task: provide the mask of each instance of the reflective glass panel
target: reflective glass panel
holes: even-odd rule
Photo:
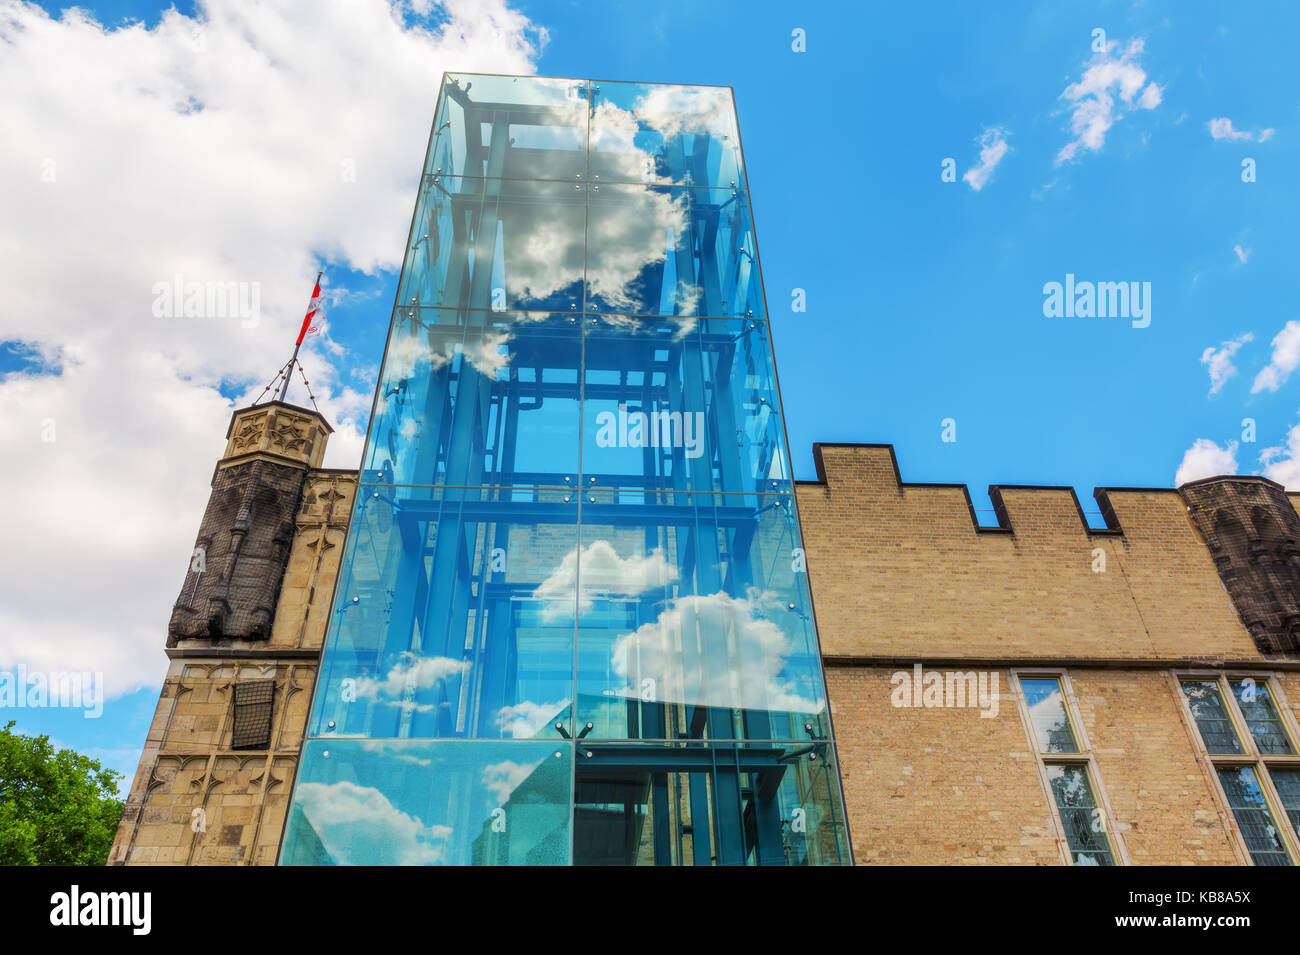
[[[591,188],[587,228],[586,269],[587,311],[676,316],[764,317],[752,226],[745,193],[738,190],[602,184]]]
[[[365,453],[363,480],[375,483],[546,486],[577,485],[580,393],[581,333],[576,316],[541,312],[505,312],[410,308],[397,308],[380,379],[380,387]]]
[[[603,81],[592,85],[591,172],[602,182],[625,182],[744,188],[740,145],[732,98],[728,89],[719,87],[690,87]]]
[[[1049,765],[1046,770],[1075,865],[1111,866],[1115,864],[1106,829],[1104,812],[1097,806],[1086,765]]]
[[[1295,751],[1282,719],[1275,706],[1266,681],[1249,678],[1231,680],[1232,690],[1260,753],[1267,755],[1292,755]]]
[[[683,318],[637,318],[603,315],[588,317],[586,324],[583,395],[583,486],[788,494],[792,491],[766,324],[761,321]]]
[[[1231,717],[1222,698],[1217,681],[1211,680],[1185,680],[1180,684],[1207,751],[1212,754],[1240,754],[1244,751]]]
[[[844,851],[846,833],[834,749],[827,741],[798,743],[744,744],[579,742],[576,766],[574,836],[575,865],[819,865],[848,863]]]
[[[1218,774],[1228,801],[1252,859],[1256,865],[1271,866],[1290,866],[1292,862],[1254,769],[1248,766],[1235,767],[1219,767]]]
[[[423,178],[409,246],[399,288],[398,305],[503,310],[577,311],[581,308],[587,187],[581,183],[483,179],[426,174]]]
[[[362,465],[359,493],[343,553],[282,862],[848,865],[849,848],[731,93],[726,89],[457,74],[445,77],[420,183]]]
[[[1040,751],[1046,753],[1074,753],[1080,750],[1068,713],[1059,678],[1024,678],[1020,680]]]
[[[573,745],[523,741],[483,742],[376,739],[366,740],[309,741],[305,746],[281,854],[281,865],[513,865],[546,866],[570,864],[570,820],[573,779]]]
[[[455,176],[576,181],[585,177],[588,117],[588,85],[586,81],[532,77],[502,77],[475,75],[448,76],[434,129],[429,170]]]
[[[313,710],[311,736],[470,738],[562,738],[553,724],[569,725],[573,696],[574,571],[572,555],[577,546],[577,503],[569,492],[526,489],[473,489],[362,485],[359,492],[337,594]]]
[[[592,738],[807,739],[809,730],[826,732],[826,705],[807,582],[800,559],[798,531],[788,496],[655,494],[592,491],[583,494],[578,568],[578,725],[593,724]]]

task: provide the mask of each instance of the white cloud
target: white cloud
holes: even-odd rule
[[[553,703],[536,703],[526,700],[516,704],[501,707],[496,714],[497,724],[503,729],[504,735],[518,739],[536,737],[543,728],[548,728],[556,717],[562,714],[572,701],[566,698]]]
[[[103,670],[108,696],[158,684],[166,664],[162,649],[169,612],[183,576],[232,407],[258,394],[288,350],[322,256],[364,271],[398,266],[442,69],[531,74],[542,35],[501,0],[447,0],[432,26],[406,22],[404,4],[366,0],[340,5],[291,0],[262,5],[228,0],[201,0],[195,19],[168,9],[152,29],[136,24],[108,31],[77,9],[55,20],[33,4],[0,0],[0,209],[0,245],[7,276],[0,288],[0,341],[25,341],[52,366],[46,373],[12,373],[0,378],[0,450],[11,465],[0,477],[0,492],[9,503],[0,580],[0,666]],[[376,357],[347,355],[325,332],[307,339],[303,357],[321,408],[335,429],[325,465],[356,467],[371,393],[339,368]],[[179,274],[194,282],[260,282],[261,319],[251,328],[232,318],[155,318],[152,287]],[[223,385],[245,392],[235,404],[218,392]],[[43,443],[42,432],[52,420],[57,440]],[[355,182],[340,175],[346,161],[356,169]]]
[[[1202,354],[1200,362],[1207,367],[1211,382],[1210,395],[1217,394],[1226,382],[1238,372],[1231,359],[1242,345],[1253,340],[1253,334],[1247,333],[1237,339],[1223,342],[1220,348],[1207,347]]]
[[[1253,138],[1252,133],[1234,130],[1231,119],[1224,117],[1212,119],[1206,124],[1213,139],[1232,141]]]
[[[385,379],[390,382],[438,370],[453,362],[458,354],[485,375],[495,377],[510,364],[508,346],[513,337],[512,332],[504,329],[486,329],[480,336],[468,342],[444,340],[433,346],[425,335],[396,335],[389,341]]]
[[[666,586],[678,579],[678,569],[667,561],[661,549],[656,548],[649,555],[621,558],[610,542],[600,538],[580,551],[576,548],[567,553],[560,565],[533,592],[532,597],[548,601],[542,610],[543,621],[552,622],[574,614],[574,596],[580,570],[582,587],[576,599],[579,614],[592,608],[595,596],[635,597],[652,589]]]
[[[409,652],[402,653],[399,662],[390,669],[383,680],[363,676],[356,679],[356,694],[359,699],[370,699],[376,702],[401,706],[405,709],[426,712],[437,707],[438,703],[420,704],[405,698],[409,695],[415,697],[422,691],[430,689],[445,681],[449,677],[464,673],[471,668],[471,662],[440,656],[422,656]]]
[[[399,810],[380,789],[341,780],[330,784],[315,782],[299,783],[294,793],[295,801],[333,861],[339,865],[432,865],[442,861],[453,829],[445,825],[426,825],[419,818]]]
[[[1290,320],[1271,342],[1272,352],[1270,363],[1257,374],[1251,389],[1252,394],[1267,390],[1275,393],[1280,386],[1286,382],[1290,375],[1300,364],[1300,321]]]
[[[606,100],[595,107],[590,122],[590,148],[601,153],[601,162],[634,181],[654,167],[652,153],[636,144],[637,136],[651,133],[666,141],[679,134],[706,134],[721,143],[734,133],[734,111],[731,98],[724,89],[713,87],[688,87],[654,86],[626,108]]]
[[[1261,452],[1260,457],[1264,476],[1281,484],[1289,490],[1300,490],[1300,423],[1289,429],[1285,445],[1267,448]]]
[[[1236,474],[1238,465],[1236,458],[1237,442],[1230,442],[1222,449],[1213,441],[1202,438],[1195,441],[1191,448],[1186,451],[1175,475],[1175,486],[1203,478],[1226,474]]]
[[[993,127],[985,130],[977,140],[980,146],[979,164],[968,170],[962,177],[976,191],[980,191],[991,177],[995,168],[1010,149],[1006,141],[1007,131],[1001,128]]]
[[[484,767],[482,775],[482,784],[494,795],[498,807],[503,806],[507,803],[515,790],[535,771],[542,761],[538,760],[531,763],[519,763],[511,761],[504,761]]]
[[[786,606],[772,593],[752,588],[743,599],[720,592],[710,595],[689,595],[674,599],[658,618],[615,640],[611,658],[612,671],[628,683],[621,689],[609,690],[610,696],[635,697],[650,679],[657,700],[671,703],[811,714],[821,711],[815,688],[799,673],[785,672],[794,645],[784,629],[772,618],[791,618]],[[744,666],[743,677],[735,681],[725,667],[687,666],[685,647],[694,646],[701,660],[732,655]]]
[[[1245,264],[1253,250],[1245,248],[1239,244],[1233,246],[1234,252],[1238,258],[1241,264]]]
[[[1154,110],[1162,101],[1162,87],[1153,82],[1147,84],[1147,75],[1138,61],[1144,49],[1144,40],[1136,38],[1120,53],[1118,41],[1110,41],[1105,51],[1094,54],[1080,79],[1066,87],[1059,98],[1067,101],[1071,112],[1071,131],[1075,137],[1060,150],[1056,158],[1056,165],[1072,160],[1081,150],[1100,151],[1111,126],[1122,117],[1125,110]]]
[[[1272,138],[1275,132],[1273,128],[1264,129],[1257,136],[1249,131],[1235,129],[1231,119],[1226,117],[1213,118],[1206,124],[1210,134],[1214,140],[1231,142],[1243,140],[1265,142]]]

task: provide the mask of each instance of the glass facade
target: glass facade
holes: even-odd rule
[[[732,95],[730,89],[451,74],[444,77],[391,324],[304,751],[281,852],[281,864],[850,864],[849,843]]]

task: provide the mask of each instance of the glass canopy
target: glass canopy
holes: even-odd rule
[[[300,769],[281,853],[281,864],[849,864],[850,852],[732,95],[729,89],[448,73],[444,78],[401,275]]]

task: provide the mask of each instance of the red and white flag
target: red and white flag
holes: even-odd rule
[[[318,276],[312,295],[308,310],[303,321],[296,345],[300,345],[307,334],[319,332],[319,326],[313,324],[313,320],[323,317],[320,307],[321,303],[321,288]]]

